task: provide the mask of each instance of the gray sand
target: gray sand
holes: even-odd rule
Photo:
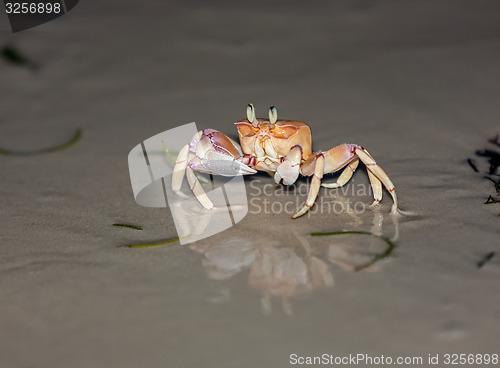
[[[500,259],[498,254],[480,269],[476,265],[488,252],[498,252],[500,222],[498,205],[483,205],[495,187],[482,177],[488,166],[486,159],[475,157],[480,173],[475,173],[465,162],[500,130],[500,3],[496,1],[389,1],[286,2],[281,5],[261,2],[169,3],[165,2],[83,1],[63,18],[13,35],[6,21],[0,25],[3,43],[9,43],[40,64],[37,72],[2,62],[0,77],[3,93],[0,103],[0,148],[35,150],[67,140],[77,128],[83,128],[83,140],[65,151],[30,157],[0,157],[1,183],[0,242],[0,368],[105,367],[288,367],[290,354],[306,355],[363,353],[375,356],[423,356],[450,353],[499,353],[500,307],[499,291]],[[263,116],[268,106],[277,105],[280,117],[307,121],[312,129],[314,148],[326,150],[345,141],[364,145],[394,181],[402,209],[415,214],[394,219],[389,216],[391,201],[386,191],[379,211],[368,210],[359,215],[318,213],[292,221],[287,213],[250,214],[234,228],[184,247],[178,244],[133,250],[116,246],[177,236],[169,209],[141,208],[133,199],[126,158],[133,146],[157,133],[195,120],[200,128],[214,128],[235,136],[234,122],[244,117],[246,103],[252,102]],[[389,238],[400,232],[391,257],[355,273],[352,269],[385,248],[379,239],[350,236],[313,238],[310,232],[343,230],[377,231]],[[365,167],[360,167],[349,185],[355,188],[368,185]],[[110,226],[117,222],[142,225],[144,232]],[[265,175],[247,179],[261,185],[273,182]],[[276,202],[296,200],[292,194],[270,198]],[[353,197],[351,192],[330,197],[337,200]],[[353,196],[368,206],[372,198]],[[330,191],[322,190],[319,197],[328,200]]]

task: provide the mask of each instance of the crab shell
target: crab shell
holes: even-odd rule
[[[242,152],[249,155],[254,155],[258,158],[263,157],[267,157],[273,159],[280,159],[287,156],[293,146],[300,146],[302,150],[302,158],[305,159],[312,155],[311,143],[312,145],[311,132],[309,126],[305,123],[300,121],[286,120],[277,121],[274,125],[267,120],[261,119],[257,119],[257,124],[252,124],[247,118],[236,123],[238,131]]]

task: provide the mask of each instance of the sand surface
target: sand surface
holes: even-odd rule
[[[500,253],[479,269],[476,264],[491,252],[499,253],[500,207],[483,202],[496,191],[492,182],[483,178],[488,168],[487,159],[474,156],[476,149],[495,148],[486,141],[500,131],[500,3],[496,1],[395,1],[245,2],[84,1],[61,19],[12,35],[5,16],[0,25],[2,44],[10,44],[41,66],[35,71],[1,61],[0,148],[31,151],[66,141],[81,127],[82,141],[63,151],[27,157],[0,156],[0,368],[108,367],[289,367],[291,354],[310,356],[326,353],[338,356],[361,353],[376,356],[423,356],[439,353],[500,353]],[[195,120],[200,128],[214,128],[235,136],[234,122],[242,118],[247,103],[254,102],[259,115],[265,115],[269,105],[276,105],[281,118],[304,120],[311,126],[315,150],[326,150],[345,141],[365,146],[395,182],[401,208],[414,216],[389,217],[391,199],[386,191],[379,211],[310,215],[293,221],[287,213],[250,213],[232,229],[186,246],[176,244],[140,249],[121,248],[117,246],[176,237],[170,209],[140,207],[133,199],[126,157],[133,146],[158,133]],[[353,236],[311,237],[312,231],[371,231],[396,240],[391,256],[357,273],[355,269],[386,249],[386,243],[374,237]],[[321,191],[323,200],[371,203],[369,195]],[[254,189],[273,182],[264,175],[246,179],[248,196],[266,199]],[[368,177],[362,166],[349,184],[353,188],[367,187]],[[277,203],[295,202],[295,193],[274,193],[268,199]],[[112,227],[113,222],[142,225],[143,231]],[[473,157],[480,171],[476,174],[465,160]]]

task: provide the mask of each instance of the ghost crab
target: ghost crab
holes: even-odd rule
[[[177,158],[172,178],[172,192],[182,195],[180,190],[185,174],[193,192],[205,209],[212,209],[213,205],[203,189],[194,171],[217,175],[230,176],[255,174],[259,170],[271,174],[277,184],[292,185],[300,175],[312,177],[309,191],[305,205],[291,218],[303,216],[315,202],[320,187],[335,188],[345,185],[351,178],[360,160],[365,164],[373,191],[374,199],[372,206],[377,205],[382,200],[382,185],[391,193],[393,201],[392,213],[397,213],[397,198],[393,183],[364,147],[354,144],[341,144],[325,152],[321,151],[313,152],[311,148],[311,130],[305,122],[289,120],[277,120],[277,111],[274,106],[269,109],[269,120],[256,118],[254,106],[250,103],[247,108],[247,118],[235,123],[237,127],[240,145],[222,133],[212,129],[205,129],[195,134],[190,143],[183,147]],[[344,169],[335,183],[321,183],[322,178],[326,174]]]

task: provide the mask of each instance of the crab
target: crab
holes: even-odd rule
[[[305,204],[292,218],[297,218],[305,214],[313,205],[318,195],[320,187],[333,188],[341,187],[349,181],[361,160],[366,167],[374,198],[373,206],[378,205],[382,198],[383,185],[393,198],[392,214],[399,212],[394,184],[365,148],[356,144],[341,144],[325,152],[321,151],[313,152],[311,147],[312,141],[310,128],[305,122],[290,120],[277,120],[277,110],[273,105],[269,110],[269,120],[256,118],[255,107],[250,103],[247,107],[247,118],[236,122],[240,144],[218,131],[211,129],[205,129],[195,134],[190,143],[184,146],[178,154],[172,177],[172,189],[175,194],[182,195],[181,188],[185,175],[194,194],[203,207],[210,210],[214,207],[204,190],[194,172],[199,172],[230,177],[241,175],[250,175],[262,171],[269,173],[277,184],[293,185],[300,175],[312,177],[309,191]],[[333,173],[343,170],[335,183],[321,183],[324,174]]]

